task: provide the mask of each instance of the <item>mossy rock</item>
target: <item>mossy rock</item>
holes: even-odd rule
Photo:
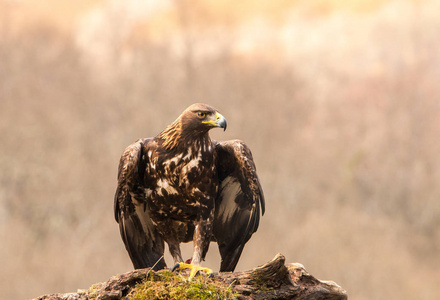
[[[176,275],[166,269],[155,273],[151,271],[147,276],[146,280],[136,285],[134,289],[127,295],[125,299],[141,300],[164,299],[197,299],[201,300],[216,299],[237,299],[237,294],[233,292],[230,287],[221,283],[215,281],[205,276],[198,276],[189,281],[187,277],[180,275]]]

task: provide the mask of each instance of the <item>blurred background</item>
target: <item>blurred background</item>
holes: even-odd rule
[[[0,293],[4,299],[33,298],[45,293],[72,292],[133,269],[113,216],[113,202],[119,157],[126,146],[139,138],[155,136],[193,102],[203,102],[215,106],[228,120],[228,131],[212,130],[212,137],[221,140],[240,138],[252,149],[265,194],[267,210],[259,229],[245,248],[237,270],[244,270],[263,264],[281,251],[289,262],[300,262],[317,278],[335,281],[346,289],[351,299],[436,299],[440,282],[440,17],[440,1],[380,0],[241,0],[110,1],[0,0]],[[205,266],[218,270],[219,258],[217,247],[212,244]],[[191,257],[191,244],[184,247],[184,257]]]

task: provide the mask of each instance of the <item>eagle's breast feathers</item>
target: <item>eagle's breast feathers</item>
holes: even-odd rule
[[[150,160],[146,164],[146,169],[149,176],[144,177],[145,193],[145,200],[151,211],[153,219],[165,217],[171,217],[176,220],[185,220],[190,217],[195,218],[204,210],[209,210],[214,208],[214,201],[218,188],[218,182],[214,180],[216,173],[213,162],[215,157],[212,144],[207,145],[202,145],[196,144],[191,147],[182,149],[177,148],[172,155],[160,155],[164,149],[151,149],[147,150],[147,156]],[[145,147],[148,149],[148,143]]]

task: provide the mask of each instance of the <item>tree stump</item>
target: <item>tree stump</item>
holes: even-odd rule
[[[211,279],[230,287],[237,294],[238,299],[293,299],[304,300],[319,299],[342,300],[347,299],[347,294],[342,288],[332,281],[322,281],[317,279],[308,273],[302,265],[298,263],[293,263],[285,265],[285,257],[281,254],[277,254],[271,261],[259,267],[243,272],[236,272],[216,273]],[[35,299],[39,300],[84,300],[88,299],[107,300],[120,299],[129,295],[130,291],[139,283],[147,279],[149,273],[155,276],[156,272],[148,268],[136,270],[120,275],[112,277],[106,282],[93,285],[87,290],[80,290],[76,293],[44,295]]]

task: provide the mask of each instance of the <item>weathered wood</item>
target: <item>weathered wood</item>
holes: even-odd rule
[[[317,279],[311,275],[307,272],[302,264],[296,263],[291,263],[286,266],[289,272],[291,278],[294,285],[299,287],[299,293],[297,299],[305,300],[308,299],[325,299],[332,300],[347,299],[347,295],[345,290],[343,289],[333,281],[322,281]]]
[[[296,263],[285,265],[285,259],[283,255],[277,254],[274,259],[263,265],[248,271],[229,273],[215,273],[212,279],[223,283],[231,287],[231,289],[238,293],[240,299],[291,299],[306,300],[317,299],[342,300],[347,299],[346,291],[332,281],[321,281],[309,274],[301,264]],[[44,295],[36,299],[38,300],[79,300],[96,299],[105,300],[120,299],[125,296],[140,282],[152,275],[155,276],[155,272],[148,269],[141,269],[132,271],[124,274],[112,277],[106,282],[93,285],[89,290],[81,290],[76,293]]]

